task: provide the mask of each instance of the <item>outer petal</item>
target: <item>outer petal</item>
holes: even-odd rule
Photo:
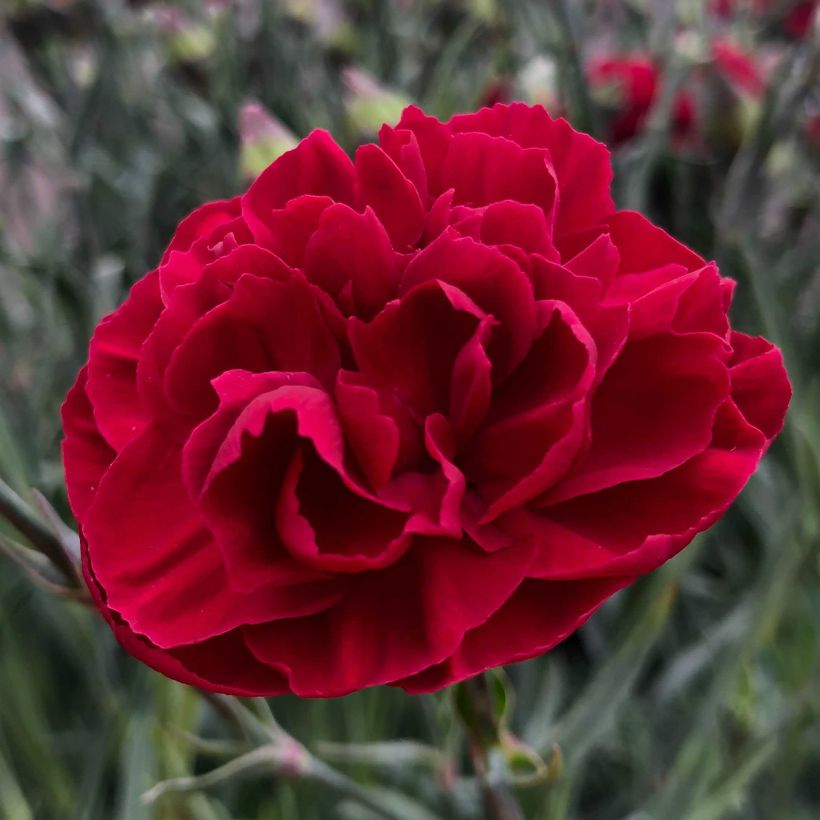
[[[451,138],[450,128],[433,117],[427,115],[416,106],[409,106],[403,112],[396,129],[397,134],[410,133],[416,141],[423,162],[430,195],[437,196],[442,193],[441,168],[448,150]],[[381,145],[392,155],[388,141],[384,140]]]
[[[299,143],[297,147],[281,156],[260,175],[242,198],[242,214],[256,239],[263,244],[273,241],[270,220],[272,210],[283,208],[290,200],[305,194],[327,196],[339,203],[353,204],[353,192],[354,170],[350,159],[326,131],[316,130]]]
[[[94,419],[92,408],[85,391],[87,368],[82,368],[62,407],[62,417],[64,433],[62,449],[68,497],[73,512],[78,521],[82,521],[104,474],[116,456],[115,452],[101,435]]]
[[[135,284],[126,302],[116,311],[104,319],[97,327],[90,343],[86,391],[93,408],[98,427],[110,445],[117,451],[142,431],[147,421],[147,415],[137,391],[136,373],[141,347],[157,320],[162,309],[158,283],[158,275],[155,270]]]
[[[158,648],[146,638],[132,631],[117,613],[108,608],[104,590],[100,587],[93,570],[85,541],[81,538],[83,545],[83,573],[94,602],[111,628],[117,640],[126,652],[167,677],[200,689],[244,696],[268,696],[286,693],[288,689],[287,681],[282,674],[258,662],[245,645],[242,630],[236,630],[200,643],[169,650]]]
[[[568,266],[580,258],[577,257],[565,266],[558,265],[538,256],[533,256],[530,261],[534,290],[537,299],[565,302],[572,310],[595,342],[597,364],[596,383],[600,381],[621,352],[627,338],[629,328],[630,308],[628,304],[607,304],[603,302],[604,286],[600,280],[575,271]],[[587,266],[578,265],[583,271]]]
[[[469,542],[422,538],[398,563],[374,576],[363,575],[343,600],[324,615],[255,627],[248,630],[248,645],[260,660],[287,675],[292,692],[301,696],[326,697],[345,694],[367,686],[392,682],[442,661],[456,649],[466,631],[482,623],[508,599],[523,577],[530,556],[526,548],[513,547],[489,554]],[[304,647],[321,647],[322,651],[306,652]]]
[[[450,127],[455,132],[478,131],[510,139],[525,148],[542,148],[547,150],[550,163],[556,176],[560,193],[560,205],[557,216],[556,235],[562,237],[574,234],[601,223],[614,208],[610,194],[612,175],[609,152],[605,145],[582,133],[576,131],[563,119],[552,119],[543,107],[513,103],[509,105],[497,104],[491,109],[484,109],[474,114],[458,115],[451,120]]]
[[[733,403],[727,400],[718,413],[712,440],[708,448],[679,467],[657,478],[620,484],[606,490],[543,509],[543,516],[516,523],[515,531],[539,538],[541,545],[532,573],[546,577],[578,577],[642,573],[653,570],[687,544],[696,533],[705,529],[721,516],[743,487],[762,456],[765,440],[760,432],[746,423]]]
[[[208,237],[216,230],[240,216],[241,210],[239,197],[235,197],[229,200],[212,201],[196,209],[180,222],[163,257],[164,263],[173,251],[188,251],[196,240]]]
[[[630,211],[619,211],[609,217],[608,223],[611,239],[619,251],[621,264],[618,275],[624,275],[649,271],[671,264],[677,264],[690,271],[702,268],[705,264],[705,260],[693,251],[673,238],[662,229],[654,225],[639,213]]]
[[[286,279],[295,274],[276,255],[255,245],[242,245],[206,265],[203,269],[198,280],[187,285],[177,286],[169,296],[166,307],[142,347],[137,368],[137,380],[140,396],[154,418],[173,423],[178,421],[165,393],[165,375],[173,354],[196,323],[202,316],[229,299],[236,281],[246,272],[262,278]]]
[[[421,235],[424,225],[424,209],[418,192],[412,182],[408,180],[389,156],[377,146],[371,144],[362,146],[356,151],[356,194],[359,204],[372,207],[386,229],[396,249],[404,251],[412,248]]]
[[[444,190],[454,189],[454,203],[475,206],[486,205],[504,200],[511,200],[540,207],[546,216],[548,227],[552,230],[560,196],[558,185],[548,157],[542,151],[535,149],[524,149],[507,139],[476,133],[462,133],[453,137],[441,171]]]
[[[335,202],[328,196],[304,194],[292,199],[282,208],[272,210],[266,223],[270,233],[265,245],[289,265],[299,268],[304,267],[304,257],[308,243],[315,232],[324,213]]]
[[[213,689],[211,682],[192,673],[168,651],[155,646],[145,638],[133,632],[121,618],[107,606],[105,593],[98,583],[91,564],[85,539],[81,535],[83,572],[87,586],[96,605],[111,628],[117,640],[129,654],[164,675],[178,681],[205,689]]]
[[[247,226],[241,216],[230,221],[219,224],[209,233],[194,241],[190,247],[176,248],[173,243],[166,252],[159,267],[160,287],[163,302],[167,304],[175,289],[179,286],[195,282],[201,277],[205,266],[241,245],[251,243],[253,238]]]
[[[401,170],[405,177],[414,184],[419,194],[425,202],[429,199],[429,189],[426,169],[420,146],[415,134],[411,131],[403,129],[395,129],[385,124],[379,131],[379,142],[382,148]]]
[[[748,421],[756,427],[771,441],[782,429],[792,391],[779,349],[763,338],[733,332],[731,338],[734,353],[729,365],[733,398]]]
[[[716,412],[727,396],[729,388],[724,342],[711,334],[701,333],[682,336],[658,336],[628,345],[602,381],[592,399],[590,424],[592,436],[589,452],[548,496],[552,503],[633,480],[656,477],[678,466],[708,446]]]
[[[635,578],[614,578],[585,581],[557,581],[525,580],[507,602],[485,622],[467,633],[459,647],[446,661],[395,683],[408,692],[417,693],[433,691],[465,679],[493,667],[527,659],[548,651],[578,629],[604,601],[621,588],[632,582]]]
[[[199,514],[191,502],[181,480],[181,454],[177,446],[151,427],[126,447],[106,473],[86,517],[84,531],[97,580],[106,593],[108,607],[120,614],[132,630],[148,637],[155,644],[164,648],[202,641],[240,626],[295,614],[305,614],[325,608],[339,596],[334,587],[316,583],[263,589],[255,594],[235,594],[229,590],[220,553]]]

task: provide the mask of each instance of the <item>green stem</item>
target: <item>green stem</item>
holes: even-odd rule
[[[578,35],[575,3],[568,0],[553,0],[552,4],[553,14],[561,34],[561,46],[563,53],[563,67],[566,73],[567,85],[571,90],[576,110],[571,112],[573,125],[582,130],[599,137],[600,131],[597,112],[589,93],[583,56]]]
[[[34,548],[47,557],[73,587],[81,586],[77,566],[70,556],[65,545],[53,531],[39,520],[25,502],[0,478],[0,514],[26,538]]]
[[[491,691],[486,677],[483,673],[460,684],[470,708],[471,720],[464,722],[472,764],[481,785],[482,801],[486,820],[523,820],[523,814],[514,795],[507,782],[507,769],[501,748],[498,720],[493,705]]]

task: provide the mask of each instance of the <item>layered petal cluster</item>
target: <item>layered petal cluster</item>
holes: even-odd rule
[[[413,107],[350,159],[325,132],[316,131],[265,170],[242,197],[203,206],[181,223],[158,267],[135,285],[125,303],[96,327],[85,366],[64,404],[64,456],[70,501],[82,531],[86,581],[117,637],[130,653],[173,678],[210,690],[250,695],[336,696],[379,683],[431,691],[490,667],[543,653],[576,629],[610,594],[663,563],[719,517],[739,492],[781,426],[791,391],[778,350],[766,341],[732,332],[726,317],[733,285],[718,270],[637,213],[614,210],[608,149],[541,109],[513,103],[440,122]]]

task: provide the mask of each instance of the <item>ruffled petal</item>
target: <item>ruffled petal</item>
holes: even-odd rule
[[[461,462],[480,494],[489,504],[482,520],[486,522],[544,492],[568,470],[587,435],[587,410],[588,392],[596,371],[595,347],[590,337],[571,310],[565,304],[538,302],[543,330],[524,361],[509,379],[496,391],[487,421],[465,450]]]
[[[496,249],[487,247],[472,239],[447,231],[411,260],[401,280],[399,293],[402,299],[421,283],[435,281],[451,284],[469,296],[483,312],[492,316],[498,321],[487,351],[494,365],[494,375],[497,379],[509,372],[523,359],[536,334],[535,306],[532,285],[528,277],[513,261]]]
[[[733,354],[730,364],[731,387],[732,397],[747,420],[764,434],[769,442],[781,431],[792,393],[791,385],[784,367],[782,354],[779,349],[761,337],[751,337],[734,331],[731,335]]]
[[[371,207],[385,228],[395,248],[402,251],[411,249],[421,235],[424,225],[425,213],[418,191],[411,181],[407,179],[393,160],[377,146],[371,144],[362,146],[357,150],[355,159],[356,179],[356,197],[359,205]]]
[[[513,103],[509,105],[499,104],[475,113],[454,116],[449,124],[454,132],[479,131],[493,136],[506,138],[525,148],[545,148],[558,183],[560,202],[555,229],[556,236],[562,238],[576,234],[601,223],[615,209],[610,194],[612,175],[609,152],[605,145],[582,133],[576,131],[562,118],[552,119],[542,106],[528,106],[522,103]]]
[[[508,599],[523,577],[530,557],[527,548],[513,547],[488,554],[470,542],[421,538],[400,562],[376,574],[359,576],[343,600],[326,613],[314,617],[257,626],[247,629],[247,643],[258,659],[286,675],[292,692],[304,697],[327,697],[345,694],[367,686],[389,683],[417,672],[450,656],[468,630],[482,623]],[[304,647],[321,647],[321,651],[306,652]]]
[[[479,133],[464,133],[453,136],[441,173],[443,190],[454,189],[454,204],[481,206],[504,200],[514,200],[524,204],[534,204],[544,212],[548,227],[552,234],[560,195],[556,179],[548,157],[544,152],[536,149],[523,149],[512,141]]]
[[[387,232],[370,208],[361,214],[344,205],[335,205],[324,211],[317,227],[307,244],[303,262],[306,278],[331,295],[344,313],[370,319],[391,299],[395,297],[398,285],[399,271],[398,262]]]
[[[547,496],[553,503],[630,481],[658,476],[678,466],[707,447],[711,438],[715,414],[728,395],[729,387],[725,342],[711,334],[700,333],[681,336],[657,336],[627,345],[592,397],[590,422],[591,440],[589,451],[577,465]]]
[[[652,571],[688,543],[695,534],[711,525],[737,496],[756,467],[763,453],[765,442],[763,435],[745,421],[733,402],[727,400],[718,412],[711,442],[706,449],[680,466],[656,478],[622,483],[602,491],[543,508],[546,523],[531,518],[527,523],[533,533],[544,533],[539,539],[543,546],[533,572],[549,577],[579,577]],[[572,532],[566,539],[556,535],[555,523]],[[600,547],[597,557],[581,541],[586,539]],[[561,541],[570,546],[559,555]]]
[[[547,581],[526,579],[506,603],[485,622],[468,632],[456,651],[444,662],[433,666],[420,673],[395,683],[409,693],[429,692],[448,686],[494,667],[527,659],[545,652],[564,640],[584,623],[604,601],[621,588],[633,582],[633,577],[584,581]]]
[[[392,302],[368,324],[356,319],[350,320],[350,340],[359,370],[372,385],[390,388],[399,399],[412,407],[417,419],[434,412],[448,413],[453,369],[459,355],[487,315],[459,289],[432,279],[417,286],[401,300]]]
[[[245,274],[238,279],[229,299],[206,314],[196,322],[173,353],[164,376],[166,398],[177,411],[199,421],[216,407],[216,396],[210,381],[227,370],[242,369],[254,372],[280,371],[312,373],[322,384],[333,385],[340,363],[338,347],[311,288],[300,274],[271,278]]]
[[[202,641],[246,624],[319,611],[332,603],[340,595],[336,586],[319,583],[277,585],[274,590],[262,587],[255,593],[234,593],[229,589],[221,556],[199,512],[189,498],[181,478],[181,453],[178,446],[150,426],[123,450],[106,473],[82,525],[97,580],[106,593],[108,607],[120,615],[133,631],[145,636],[162,649]]]
[[[687,271],[701,269],[705,264],[705,260],[689,248],[673,238],[665,231],[652,223],[639,213],[625,210],[612,214],[607,221],[610,238],[617,248],[620,256],[620,264],[619,275],[642,273],[673,264],[682,266]]]
[[[270,219],[274,209],[281,209],[291,200],[305,194],[330,197],[334,201],[349,204],[353,203],[354,168],[350,159],[327,132],[315,129],[295,148],[279,157],[257,178],[242,198],[242,214],[257,241],[264,245],[274,242]]]

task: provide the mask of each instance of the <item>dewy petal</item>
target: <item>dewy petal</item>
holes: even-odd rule
[[[395,297],[398,285],[398,263],[387,233],[370,207],[362,214],[340,203],[324,211],[317,227],[306,247],[303,264],[306,278],[331,295],[345,314],[354,314],[366,319],[372,318],[389,300]],[[349,304],[345,304],[344,295],[349,292]]]
[[[468,630],[482,623],[508,599],[523,577],[530,557],[528,549],[515,546],[489,554],[470,542],[424,537],[397,563],[377,573],[351,577],[357,581],[343,600],[322,615],[248,628],[248,644],[258,659],[287,675],[292,693],[305,697],[327,697],[345,694],[369,686],[393,682],[438,663],[453,652]],[[321,647],[321,651],[305,651],[305,647]]]
[[[393,160],[377,145],[367,144],[357,150],[355,160],[356,177],[355,190],[358,204],[372,208],[385,228],[395,248],[402,251],[412,248],[421,235],[424,226],[425,212],[418,191],[411,181],[407,179]]]
[[[588,453],[548,496],[552,503],[633,480],[656,477],[678,466],[704,449],[709,444],[715,413],[729,392],[725,342],[712,334],[699,333],[682,336],[657,336],[627,345],[592,397],[590,425],[591,443]]]
[[[86,368],[82,368],[76,381],[69,392],[62,407],[62,418],[64,433],[62,448],[68,498],[73,512],[78,521],[82,520],[93,499],[101,478],[117,454],[103,438],[95,422],[91,405],[85,392],[86,378]]]
[[[258,177],[242,198],[242,214],[256,239],[265,246],[274,240],[271,228],[270,217],[273,210],[282,208],[291,200],[303,194],[327,196],[337,202],[353,204],[354,167],[350,159],[327,132],[315,129],[293,149],[278,158]]]
[[[232,592],[228,586],[221,555],[200,515],[188,497],[181,479],[180,448],[151,426],[125,447],[102,479],[83,526],[97,579],[106,593],[108,606],[122,617],[132,630],[146,636],[156,645],[165,648],[201,641],[228,631],[240,625],[319,611],[332,603],[339,595],[335,587],[320,583],[279,586],[274,590],[262,588],[253,594]]]
[[[136,283],[131,290],[129,297],[121,307],[100,322],[95,331],[89,347],[86,392],[93,407],[99,429],[110,445],[117,451],[138,435],[147,423],[147,415],[137,391],[136,378],[137,365],[143,343],[156,322],[162,309],[157,274],[155,270]]]

